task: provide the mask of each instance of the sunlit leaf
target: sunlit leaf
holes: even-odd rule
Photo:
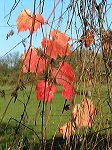
[[[52,40],[45,38],[43,38],[42,42],[42,46],[44,49],[46,54],[52,58],[55,59],[57,58],[57,56],[63,57],[62,56],[70,55],[71,53],[70,46],[68,42],[70,38],[66,37],[66,36],[65,34],[58,31],[58,30],[55,30],[51,31]]]
[[[26,9],[27,10],[23,10],[20,14],[17,19],[17,24],[18,32],[22,32],[27,30],[31,31],[29,32],[32,33],[36,31],[40,28],[40,25],[44,23],[44,21],[43,17],[39,14],[38,13],[34,16],[32,16],[30,11]]]

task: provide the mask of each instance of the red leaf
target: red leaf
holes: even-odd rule
[[[54,41],[53,43],[53,41],[46,38],[43,38],[42,42],[42,46],[45,50],[45,53],[49,56],[54,59],[56,59],[60,50],[59,48],[59,52],[57,48],[56,50],[55,44],[56,45]]]
[[[31,49],[27,51],[22,55],[23,65],[23,73],[32,72],[32,73],[36,73],[37,77],[38,76],[42,73],[44,73],[47,67],[48,61],[48,60],[40,56],[39,57],[36,49]]]
[[[44,23],[44,19],[43,18],[40,14],[36,14],[35,16],[32,16],[30,11],[28,10],[23,10],[20,14],[17,19],[17,24],[18,32],[22,32],[28,30],[32,33],[36,31],[40,28],[40,25]],[[35,22],[34,20],[35,18]]]
[[[40,56],[38,59],[36,70],[36,76],[39,76],[40,74],[45,72],[48,66],[48,59],[45,58]]]
[[[42,46],[45,50],[45,53],[49,56],[54,59],[56,59],[58,55],[62,57],[63,56],[69,55],[71,54],[70,47],[69,43],[68,42],[69,38],[68,37],[67,38],[65,34],[58,31],[59,30],[54,30],[52,31],[51,32],[52,40],[46,39],[48,38],[43,38],[42,42]]]
[[[44,24],[44,18],[38,13],[37,12],[35,19],[34,32],[38,30],[40,28],[41,24]]]
[[[46,84],[44,80],[41,80],[41,81],[37,83],[36,88],[36,94],[37,100],[44,101],[45,100],[47,102],[52,102],[52,99],[56,90],[56,88],[54,84],[49,85],[47,81]]]
[[[31,49],[29,50],[24,52],[23,56],[22,54],[23,66],[23,72],[26,73],[29,71],[30,72],[36,72],[36,70],[38,58],[37,50],[35,49]]]
[[[66,98],[64,99],[71,100],[71,98],[76,98],[76,92],[73,86],[69,84],[64,84],[63,87],[64,87],[64,91],[62,92],[62,96]]]
[[[71,64],[69,64],[65,62],[62,63],[61,61],[59,65],[60,67],[59,68],[61,69],[57,70],[54,68],[52,72],[52,76],[56,78],[56,81],[57,83],[62,85],[67,83],[72,84],[73,83],[75,79],[74,74],[70,65]]]
[[[61,85],[63,86],[64,90],[62,93],[62,97],[63,96],[68,100],[70,100],[72,97],[72,95],[75,99],[76,97],[76,92],[73,86],[73,83],[75,79],[74,76],[74,74],[70,65],[71,64],[69,64],[65,62],[61,63],[60,62],[60,66],[59,68],[61,69],[57,70],[54,68],[52,71],[52,75],[55,79],[56,77],[56,82]]]

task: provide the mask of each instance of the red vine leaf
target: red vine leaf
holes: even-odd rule
[[[68,42],[70,39],[70,37],[68,37],[64,34],[66,33],[62,33],[58,30],[53,30],[50,32],[50,36],[51,35],[53,40],[56,40],[54,41],[58,43],[63,47],[67,47]]]
[[[76,98],[76,92],[73,86],[69,84],[64,84],[63,87],[64,87],[64,91],[62,92],[62,96],[66,98],[64,99],[71,100],[72,96],[74,98]]]
[[[32,73],[36,73],[37,77],[38,76],[42,73],[44,73],[47,67],[48,61],[48,60],[40,56],[39,57],[36,49],[32,49],[32,48],[29,50],[24,52],[24,54],[22,56],[23,64],[23,68],[22,66],[23,70],[23,73],[32,72]]]
[[[46,38],[43,38],[42,43],[42,47],[45,49],[45,53],[52,58],[56,60],[56,59],[58,55],[63,55],[61,54],[62,52],[60,51],[63,51],[59,48],[57,49],[58,44],[57,46],[56,43],[53,41]]]
[[[62,93],[62,96],[66,98],[64,99],[70,100],[72,97],[72,95],[75,99],[76,97],[76,92],[73,86],[73,83],[75,79],[74,74],[70,65],[71,64],[69,64],[65,62],[62,63],[61,61],[60,65],[59,70],[56,70],[55,67],[52,71],[52,75],[56,80],[57,83],[63,86],[64,90]]]
[[[45,53],[49,56],[54,59],[56,59],[58,55],[62,57],[63,56],[69,55],[71,54],[70,47],[69,43],[68,42],[70,38],[66,37],[66,36],[65,34],[58,31],[59,30],[54,30],[52,31],[51,32],[52,40],[46,39],[48,38],[43,38],[42,42],[42,46],[45,50]]]
[[[66,62],[60,62],[59,65],[60,66],[59,69],[60,70],[58,70],[54,68],[52,71],[52,76],[56,78],[56,82],[59,84],[63,85],[68,83],[71,84],[75,81],[75,79],[74,74],[70,65],[71,64],[69,64]]]
[[[37,50],[35,49],[31,49],[29,50],[24,52],[23,56],[22,54],[23,66],[23,73],[32,72],[32,73],[37,71],[36,70],[36,69],[38,57]]]
[[[48,59],[45,58],[41,56],[39,56],[36,69],[36,76],[39,76],[40,74],[45,72],[48,66]]]
[[[56,88],[54,84],[49,85],[47,81],[46,83],[44,80],[42,80],[38,82],[36,86],[36,94],[37,100],[44,101],[45,100],[47,102],[52,102],[52,99],[56,90]]]
[[[43,17],[39,14],[34,15],[36,16],[32,16],[30,10],[26,9],[27,10],[23,10],[20,14],[17,19],[17,24],[18,32],[22,32],[28,30],[32,33],[36,31],[40,28],[40,25],[44,23],[44,21]]]

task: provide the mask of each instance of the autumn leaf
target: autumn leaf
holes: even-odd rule
[[[35,49],[30,48],[32,49],[29,50],[24,52],[23,56],[22,54],[23,68],[23,73],[31,72],[33,72],[31,73],[36,72],[36,70],[38,58],[37,50]]]
[[[91,129],[93,121],[93,120],[96,113],[96,110],[91,99],[86,99],[88,100],[83,99],[81,103],[82,103],[83,112],[82,117],[83,122],[83,126],[89,126]]]
[[[58,43],[63,47],[66,47],[68,43],[68,42],[70,39],[70,37],[67,37],[65,33],[62,33],[58,30],[53,30],[50,32],[50,36],[51,35],[53,40],[54,40]]]
[[[76,104],[73,110],[72,111],[73,116],[75,120],[75,123],[78,128],[80,128],[84,125],[83,124],[82,118],[83,112],[82,108],[80,104]]]
[[[17,19],[17,24],[18,32],[22,32],[27,30],[29,27],[29,25],[33,24],[32,23],[31,14],[30,10],[27,9],[22,11]]]
[[[36,94],[37,100],[44,101],[45,100],[47,102],[52,102],[53,97],[56,90],[56,89],[55,85],[51,83],[51,85],[48,84],[48,82],[46,82],[43,80],[39,81],[36,85],[36,87],[35,91],[36,89]]]
[[[46,54],[52,58],[56,60],[57,56],[61,56],[60,57],[64,56],[69,55],[71,54],[70,47],[69,43],[68,42],[70,38],[68,37],[66,37],[66,35],[62,33],[57,30],[52,30],[54,31],[51,31],[50,35],[52,36],[52,40],[45,38],[43,38],[42,42],[42,46],[44,49]]]
[[[85,127],[89,127],[91,128],[92,126],[94,117],[96,113],[96,110],[93,104],[92,100],[88,99],[87,100],[83,99],[81,102],[81,104],[76,104],[72,112],[73,115],[76,123],[76,125],[78,128]]]
[[[74,98],[76,98],[76,92],[73,86],[73,83],[75,79],[74,74],[70,65],[71,64],[69,64],[65,62],[61,63],[63,62],[60,62],[60,67],[59,67],[60,69],[58,70],[54,68],[52,71],[52,75],[56,80],[57,83],[63,86],[64,90],[62,93],[62,96],[66,98],[65,99],[69,100],[73,97]]]
[[[43,17],[39,14],[38,13],[34,16],[32,16],[30,10],[26,9],[24,10],[20,13],[20,14],[17,19],[17,24],[18,32],[22,32],[28,30],[30,31],[30,33],[36,32],[38,28],[39,30],[40,26],[40,25],[44,23],[44,21]]]
[[[62,93],[62,95],[65,99],[70,100],[72,99],[70,98],[76,98],[76,92],[73,86],[73,85],[68,84],[64,84],[63,86],[64,90]]]
[[[73,122],[69,121],[61,127],[58,130],[63,137],[63,139],[67,139],[71,137],[69,136],[73,136],[75,134],[75,130],[76,128],[89,127],[91,128],[92,126],[94,117],[96,113],[96,110],[91,99],[86,99],[88,100],[83,99],[80,104],[76,104],[72,111],[73,117]]]
[[[48,67],[48,59],[41,56],[39,56],[36,69],[36,76],[38,77],[41,73],[45,73],[45,72]]]
[[[85,45],[85,47],[89,47],[90,45],[94,43],[94,34],[93,30],[86,30],[85,36],[81,36],[83,37],[81,38]]]
[[[32,48],[29,50],[24,52],[24,54],[22,56],[23,65],[22,70],[23,68],[23,73],[32,72],[32,73],[36,73],[37,77],[38,76],[42,73],[44,73],[47,67],[48,61],[47,59],[42,57],[38,55],[37,50],[33,48]]]
[[[52,75],[55,79],[56,77],[56,82],[61,85],[69,83],[67,84],[73,84],[74,80],[75,82],[75,77],[72,69],[70,65],[71,64],[69,64],[66,62],[60,62],[59,65],[59,70],[55,68],[54,67],[52,71]]]
[[[61,50],[59,48],[59,52],[57,48],[56,50],[57,45],[56,47],[55,41],[54,43],[53,41],[46,38],[43,38],[42,43],[42,47],[43,47],[46,54],[52,58],[56,60],[56,59],[58,55]]]

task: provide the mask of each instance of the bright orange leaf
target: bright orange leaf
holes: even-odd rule
[[[30,10],[26,10],[28,9],[24,10],[23,10],[20,14],[17,19],[17,24],[18,32],[22,32],[28,30],[30,31],[30,33],[36,32],[38,28],[39,30],[40,26],[40,25],[44,23],[44,21],[43,17],[39,14],[38,13],[34,16],[32,16]]]
[[[52,39],[59,43],[63,48],[67,46],[68,42],[70,39],[70,37],[67,37],[65,33],[62,33],[58,30],[52,30],[50,33],[50,34],[52,37]]]

